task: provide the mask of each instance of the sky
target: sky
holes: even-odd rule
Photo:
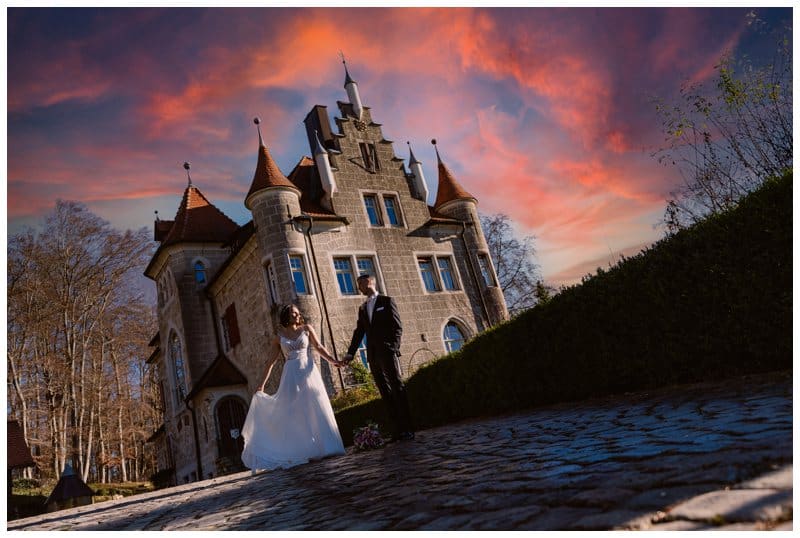
[[[576,283],[584,276],[639,251],[665,235],[660,223],[668,197],[683,181],[677,169],[659,164],[652,153],[665,144],[653,98],[675,99],[682,83],[708,81],[725,52],[769,57],[775,40],[753,23],[753,14],[774,30],[792,24],[792,8],[719,7],[715,8],[404,8],[30,8],[12,7],[7,9],[7,214],[9,235],[40,224],[58,199],[78,200],[119,229],[152,228],[155,210],[161,219],[173,219],[187,182],[182,162],[191,161],[192,182],[218,207],[240,225],[252,218],[243,203],[256,165],[257,134],[251,118],[259,115],[266,144],[285,175],[309,150],[302,121],[315,104],[327,105],[330,116],[337,114],[336,100],[347,101],[340,50],[363,99],[399,157],[408,159],[407,140],[423,165],[432,204],[436,193],[436,158],[430,139],[436,138],[442,158],[461,185],[478,199],[480,213],[508,215],[518,235],[535,237],[535,260],[545,281],[554,286]]]

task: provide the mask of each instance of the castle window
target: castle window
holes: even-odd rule
[[[334,266],[339,287],[340,292],[344,295],[355,295],[358,293],[355,285],[355,278],[353,274],[351,262],[349,258],[334,258]]]
[[[378,277],[375,270],[375,266],[373,258],[369,257],[357,257],[357,263],[358,271],[359,275],[363,274],[367,274]]]
[[[374,144],[362,142],[359,146],[364,164],[365,169],[371,172],[375,172],[380,170],[380,164],[379,162],[376,148]]]
[[[176,394],[178,406],[185,398],[187,391],[185,375],[184,361],[181,344],[177,334],[173,332],[170,339],[170,355],[175,371]]]
[[[241,341],[239,331],[235,307],[235,303],[228,306],[222,319],[223,338],[226,352],[227,351],[235,347]]]
[[[431,292],[435,292],[440,290],[439,284],[436,276],[433,262],[431,257],[418,257],[418,263],[423,282],[427,291]]]
[[[267,278],[269,293],[269,297],[271,302],[270,305],[277,305],[279,302],[278,298],[277,285],[277,280],[274,269],[274,265],[270,260],[267,264],[265,269]]]
[[[447,352],[451,353],[458,350],[463,346],[465,338],[463,333],[456,323],[451,321],[445,327],[443,334],[443,338]]]
[[[396,193],[368,192],[363,193],[364,205],[366,212],[369,225],[373,227],[384,227],[382,226],[400,227],[404,226],[402,211],[399,198]]]
[[[377,196],[373,194],[364,194],[364,201],[370,225],[375,226],[382,226],[383,224],[379,207]]]
[[[454,264],[451,256],[447,255],[440,256],[431,254],[417,257],[420,274],[426,292],[457,291],[461,289]]]
[[[197,261],[194,265],[195,281],[198,283],[206,283],[206,270],[205,266],[201,261]]]
[[[357,285],[357,277],[362,274],[368,274],[376,277],[376,284],[378,291],[382,290],[381,280],[378,271],[376,256],[369,254],[349,254],[340,253],[332,258],[333,270],[336,278],[339,291],[341,296],[351,297],[360,295]]]
[[[491,264],[487,255],[485,254],[478,254],[478,260],[481,274],[484,282],[487,287],[492,287],[496,286],[493,273],[491,268]]]
[[[393,226],[401,226],[397,205],[397,201],[394,196],[384,195],[383,198],[388,222]]]
[[[289,258],[296,293],[299,295],[307,295],[311,293],[308,285],[307,274],[304,261],[302,255],[291,255]]]
[[[451,291],[457,290],[458,288],[454,273],[451,259],[448,257],[442,257],[437,259],[439,270],[439,272],[444,289]]]

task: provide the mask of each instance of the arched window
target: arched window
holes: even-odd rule
[[[184,365],[184,359],[182,355],[182,347],[179,339],[176,333],[173,332],[170,339],[170,357],[175,370],[175,376],[176,392],[179,404],[183,401],[186,395],[186,383]]]
[[[448,353],[451,353],[458,350],[463,346],[465,339],[463,332],[456,323],[451,321],[447,323],[444,329],[443,337],[446,349]]]
[[[194,266],[195,279],[197,283],[206,283],[206,270],[205,266],[201,261],[197,261]]]

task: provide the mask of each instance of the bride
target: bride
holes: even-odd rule
[[[343,444],[321,376],[308,352],[310,342],[321,357],[335,365],[341,366],[321,344],[312,326],[306,324],[298,308],[292,304],[281,308],[278,335],[273,342],[265,368],[264,379],[252,399],[242,430],[244,447],[241,458],[243,463],[253,471],[290,467],[327,456],[345,454]],[[263,392],[271,371],[282,352],[286,359],[279,386],[274,396]]]

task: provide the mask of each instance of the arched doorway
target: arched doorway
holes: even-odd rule
[[[218,450],[219,460],[225,461],[225,466],[234,469],[242,469],[241,456],[244,442],[241,431],[247,412],[247,405],[241,398],[234,396],[229,396],[222,399],[216,407],[216,418],[218,434]]]

